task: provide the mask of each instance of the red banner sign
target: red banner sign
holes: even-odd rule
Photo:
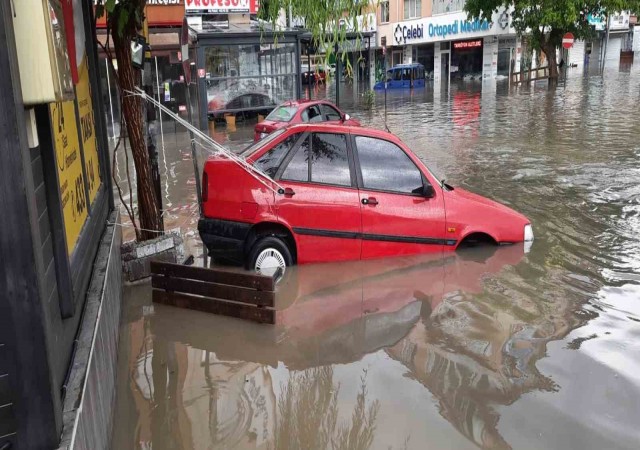
[[[482,47],[482,40],[480,39],[478,40],[468,41],[454,42],[453,47],[455,49],[465,49],[478,48]]]

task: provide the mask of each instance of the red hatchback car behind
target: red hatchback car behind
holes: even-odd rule
[[[302,100],[298,101],[289,101],[282,104],[277,107],[266,117],[264,121],[257,124],[254,129],[254,142],[258,141],[274,131],[294,124],[309,123],[329,123],[353,126],[360,126],[360,122],[352,118],[347,114],[343,112],[330,102],[321,100]]]
[[[465,242],[489,241],[498,244],[533,241],[531,222],[524,216],[503,205],[470,192],[441,183],[401,140],[389,133],[365,128],[330,125],[296,125],[273,133],[262,141],[248,148],[243,154],[247,161],[265,174],[265,181],[260,175],[251,174],[229,159],[221,157],[210,159],[205,163],[203,178],[203,217],[197,228],[213,259],[243,263],[245,267],[266,273],[295,264],[352,260],[453,250]]]

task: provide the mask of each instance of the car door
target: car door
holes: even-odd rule
[[[411,70],[413,69],[409,68],[404,68],[402,71],[402,87],[404,88],[408,88],[412,87]]]
[[[349,147],[349,136],[341,133],[314,133],[305,136],[297,147],[290,152],[278,172],[277,177],[285,190],[285,194],[276,196],[276,203],[278,220],[287,225],[293,230],[296,239],[298,263],[340,261],[359,259],[361,243],[360,236],[361,227],[360,210],[360,201],[353,160]]]
[[[401,88],[402,86],[402,69],[400,68],[396,68],[391,71],[390,72],[391,76],[390,77],[390,81],[388,81],[388,88]]]
[[[362,215],[362,258],[366,259],[379,257],[436,252],[443,251],[446,225],[442,190],[434,185],[434,195],[428,199],[424,194],[424,188],[429,180],[401,147],[392,142],[378,138],[363,136],[354,136],[354,154],[356,163]]]

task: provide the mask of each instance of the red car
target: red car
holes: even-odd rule
[[[322,100],[301,100],[297,101],[288,101],[278,106],[267,116],[263,122],[256,124],[254,131],[254,142],[258,141],[274,131],[294,124],[305,123],[327,123],[325,122],[354,126],[360,126],[359,122],[343,112],[330,102]]]
[[[242,263],[249,269],[266,272],[296,264],[365,259],[453,250],[466,243],[487,242],[502,244],[533,241],[531,222],[524,216],[501,204],[459,188],[455,189],[437,179],[400,139],[390,133],[366,128],[324,124],[294,125],[280,130],[245,150],[242,157],[265,175],[249,172],[227,158],[215,157],[205,163],[203,177],[203,215],[198,224],[200,235],[213,258]]]

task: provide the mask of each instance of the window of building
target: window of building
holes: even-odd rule
[[[432,13],[433,15],[440,14],[444,14],[462,11],[465,5],[466,0],[433,0]]]
[[[421,4],[422,0],[404,0],[404,19],[416,18],[421,17]]]
[[[385,1],[381,1],[381,13],[380,15],[381,19],[381,23],[388,23],[390,20],[389,0]]]

